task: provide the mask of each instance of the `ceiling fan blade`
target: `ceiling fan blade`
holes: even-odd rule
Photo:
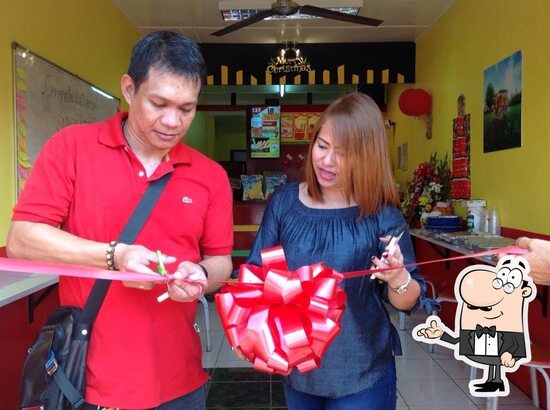
[[[219,37],[237,30],[272,16],[275,13],[270,9],[268,10],[263,10],[246,19],[239,21],[224,28],[215,32],[210,34]]]
[[[383,21],[381,20],[338,12],[314,6],[304,5],[299,8],[299,12],[302,14],[306,14],[314,16],[319,17],[353,23],[371,26],[376,26],[380,25]]]

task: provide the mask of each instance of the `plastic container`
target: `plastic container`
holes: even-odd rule
[[[468,207],[467,216],[467,227],[468,231],[473,232],[481,232],[485,231],[486,212],[484,207],[472,206],[474,207]]]
[[[456,232],[462,230],[461,220],[459,216],[449,215],[442,216],[431,216],[426,218],[426,222],[425,229],[430,230],[444,232]]]
[[[499,212],[497,208],[490,208],[487,214],[488,233],[495,235],[500,235],[501,231],[499,215]]]

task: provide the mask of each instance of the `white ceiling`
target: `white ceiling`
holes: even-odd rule
[[[423,35],[456,0],[364,0],[358,15],[384,20],[380,26],[372,27],[323,19],[299,20],[283,20],[261,21],[221,37],[212,36],[211,33],[227,26],[232,22],[224,22],[218,9],[218,0],[111,0],[142,33],[158,30],[171,30],[184,33],[198,43],[282,43],[286,42],[309,43],[381,42],[390,42],[415,41]],[[224,3],[253,3],[264,9],[269,8],[273,0],[225,0]],[[327,0],[293,0],[300,5],[324,6]],[[344,0],[329,0],[336,6],[345,5]]]

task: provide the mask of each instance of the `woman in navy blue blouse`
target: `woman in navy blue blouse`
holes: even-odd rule
[[[394,355],[401,355],[399,336],[392,324],[383,302],[387,301],[400,310],[409,311],[416,307],[423,297],[425,289],[424,281],[416,268],[407,270],[398,266],[415,261],[411,241],[399,208],[399,202],[389,160],[385,130],[380,110],[370,97],[360,93],[350,93],[333,102],[326,110],[318,123],[315,136],[310,144],[305,169],[305,181],[299,184],[291,183],[277,190],[269,202],[247,263],[261,265],[260,250],[278,245],[283,246],[289,269],[321,262],[341,273],[368,269],[372,266],[387,267],[378,257],[384,255],[388,264],[396,269],[374,274],[376,281],[367,276],[343,280],[342,286],[347,295],[346,309],[341,321],[342,330],[325,353],[320,368],[302,374],[295,369],[285,380],[284,386],[288,409],[396,409],[396,376]],[[405,230],[393,256],[387,253],[387,238],[398,234]]]

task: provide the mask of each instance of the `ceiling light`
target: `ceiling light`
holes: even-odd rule
[[[246,19],[266,9],[226,9],[224,10],[220,10],[222,14],[223,20],[228,21],[237,21]],[[293,19],[316,19],[322,17],[311,16],[313,15],[302,14],[298,12],[294,14],[286,16],[278,15],[274,15],[265,19],[266,20]],[[328,9],[334,11],[348,14],[353,15],[357,15],[359,11],[360,7],[325,7]]]

